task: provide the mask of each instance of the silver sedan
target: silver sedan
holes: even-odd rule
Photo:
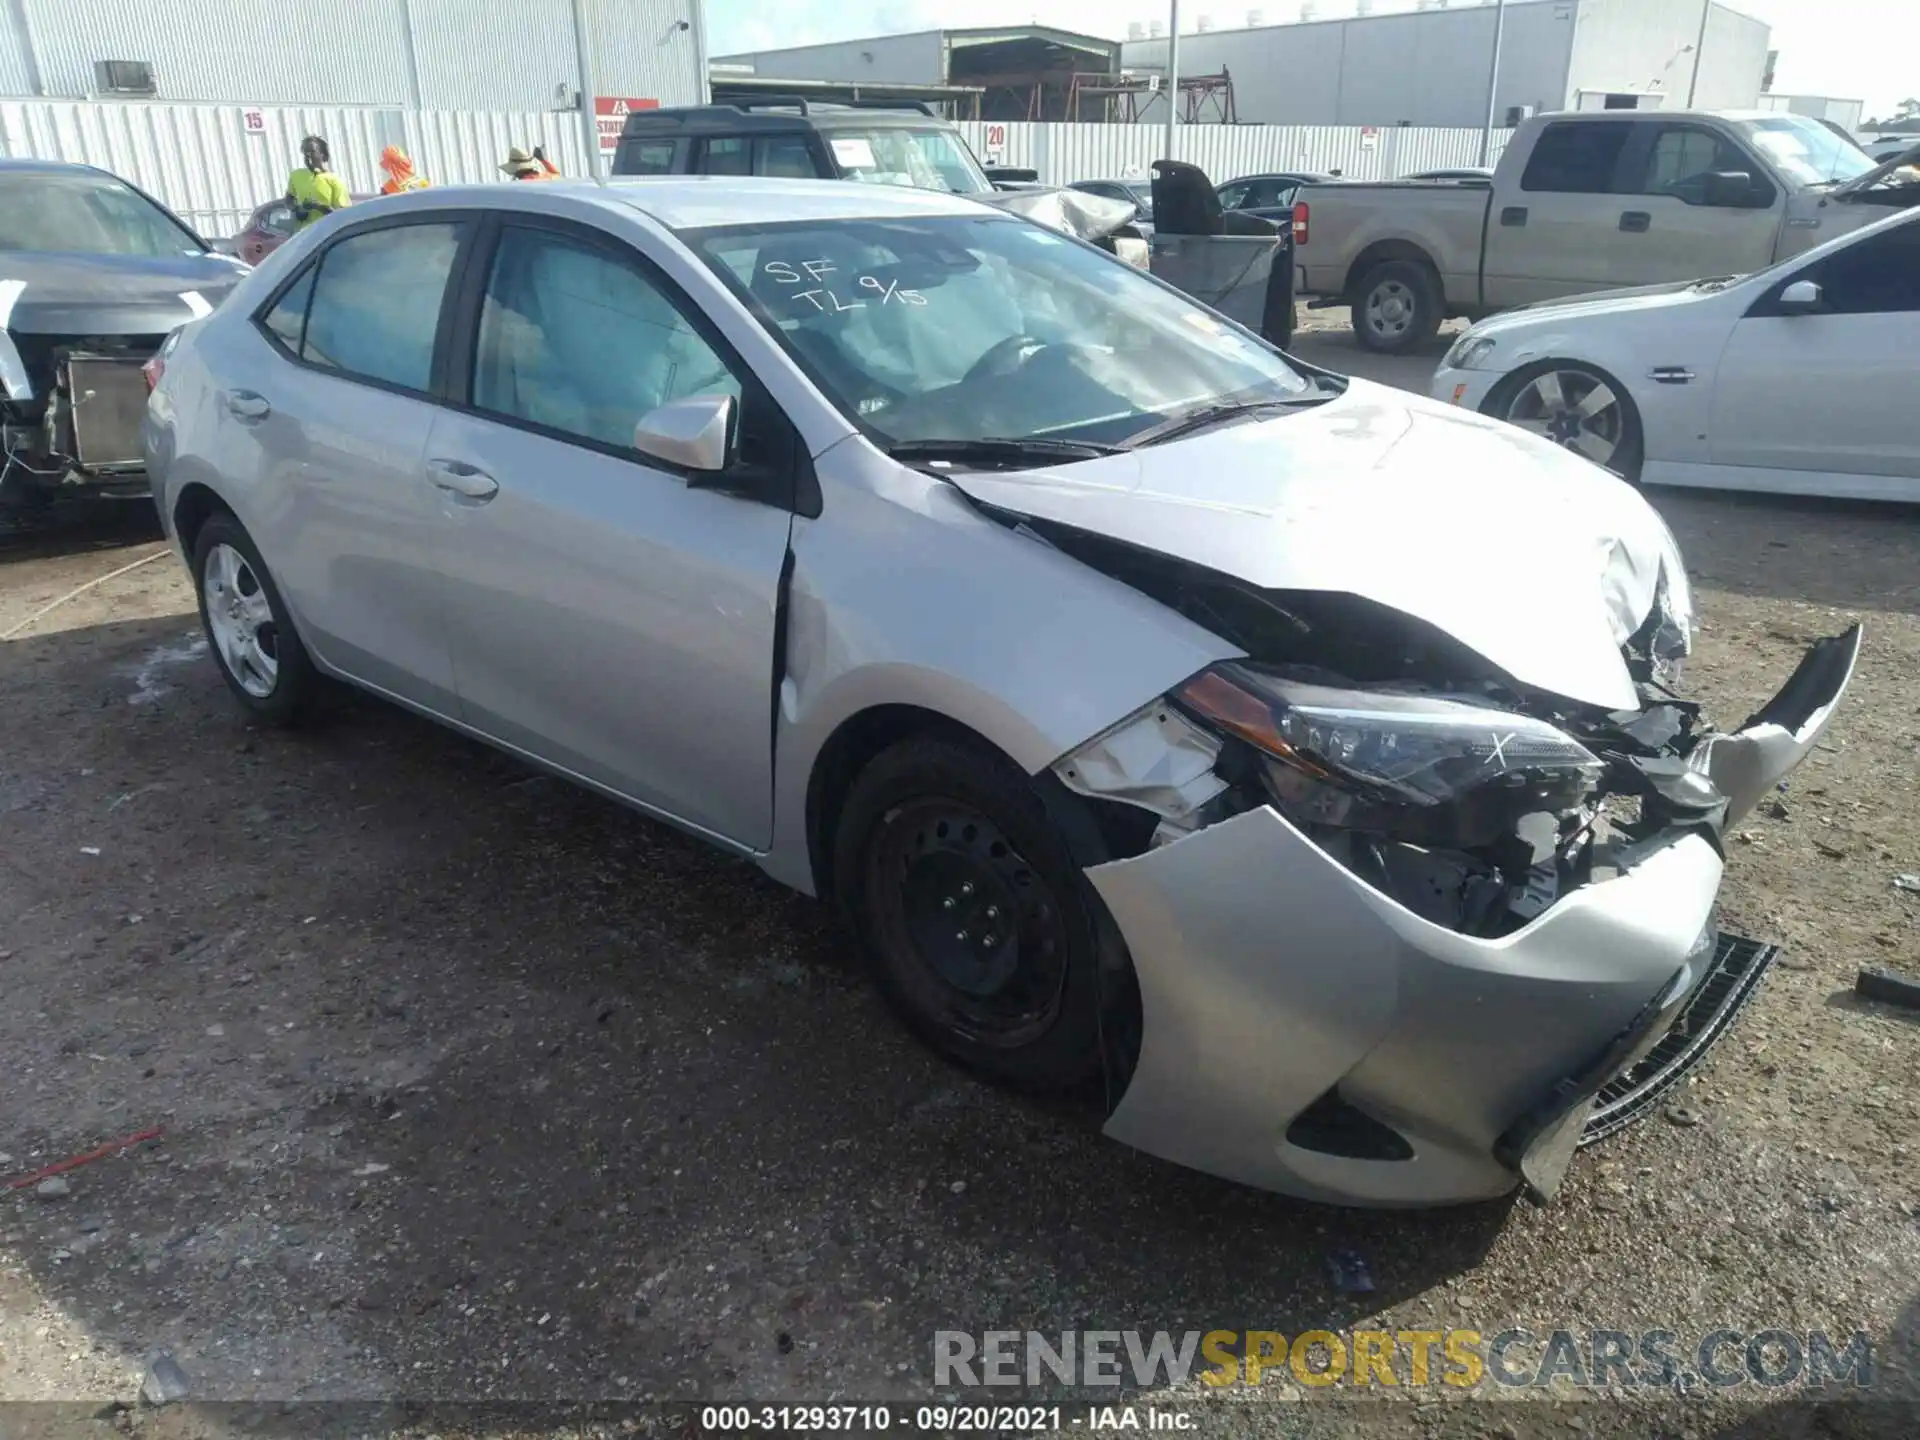
[[[1690,591],[1671,535],[1637,493],[1579,457],[1499,423],[1309,368],[1153,279],[1077,241],[959,197],[841,183],[670,180],[427,191],[342,212],[302,234],[163,350],[145,428],[156,503],[196,582],[212,651],[241,706],[268,722],[304,717],[334,681],[360,686],[754,860],[779,881],[836,903],[902,1018],[941,1051],[985,1076],[1032,1089],[1105,1088],[1107,1134],[1168,1159],[1305,1196],[1364,1204],[1444,1203],[1557,1186],[1576,1142],[1621,1122],[1698,1057],[1763,974],[1770,950],[1712,929],[1724,829],[1803,758],[1852,675],[1858,631],[1817,644],[1783,691],[1736,734],[1720,733],[1674,691],[1692,634]]]

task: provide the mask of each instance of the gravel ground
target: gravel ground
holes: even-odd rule
[[[1920,864],[1920,513],[1890,508],[1657,495],[1690,558],[1706,623],[1691,683],[1730,722],[1777,689],[1808,641],[1864,617],[1868,643],[1841,718],[1779,803],[1731,836],[1725,922],[1788,950],[1729,1038],[1669,1111],[1581,1156],[1556,1204],[1381,1215],[1302,1205],[1184,1172],[1102,1141],[1089,1114],[1021,1101],[968,1080],[905,1039],[858,974],[827,915],[738,863],[374,701],[347,701],[324,727],[294,736],[248,729],[206,658],[179,563],[164,555],[23,624],[62,594],[158,548],[139,520],[86,518],[1,540],[0,674],[0,1179],[157,1125],[163,1137],[72,1171],[63,1196],[0,1192],[0,1401],[131,1401],[154,1352],[175,1356],[199,1400],[908,1399],[929,1393],[936,1329],[1570,1328],[1866,1331],[1875,1344],[1880,1394],[1914,1397],[1920,1308],[1920,1017],[1851,998],[1861,964],[1920,972],[1920,899],[1891,883]],[[1624,1408],[1426,1404],[1393,1410],[1395,1425],[1437,1433],[1613,1433]],[[1420,386],[1433,357],[1379,365],[1317,313],[1299,348],[1319,362]],[[1159,1396],[1200,1406],[1210,1429],[1260,1428],[1277,1411],[1200,1396]],[[1287,1406],[1288,1423],[1350,1434],[1386,1411]],[[1686,1402],[1689,1434],[1735,1425],[1738,1393]],[[1345,1294],[1329,1277],[1331,1251],[1361,1255],[1375,1289]],[[1806,1417],[1776,1406],[1738,1433],[1786,1433]],[[1911,1404],[1870,1412],[1889,1434],[1920,1432]]]

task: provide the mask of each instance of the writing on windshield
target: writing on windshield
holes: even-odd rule
[[[807,302],[817,311],[839,313],[864,308],[870,300],[883,305],[895,303],[923,306],[929,302],[921,291],[901,287],[897,278],[890,279],[868,274],[857,274],[836,292],[831,278],[841,272],[830,260],[822,258],[791,262],[777,260],[766,263],[765,272],[778,284],[796,287],[791,296],[793,303]]]

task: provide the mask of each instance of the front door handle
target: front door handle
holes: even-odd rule
[[[1502,209],[1500,215],[1500,225],[1510,227],[1523,227],[1527,224],[1528,216],[1528,208],[1523,206],[1507,206]]]
[[[426,463],[433,483],[439,489],[466,499],[483,502],[494,497],[499,489],[498,483],[489,475],[466,462],[447,459],[431,459]]]
[[[1622,232],[1637,233],[1646,233],[1650,227],[1650,213],[1642,211],[1628,211],[1621,214],[1618,227]]]
[[[266,399],[255,392],[241,390],[226,392],[225,405],[231,415],[243,421],[258,421],[270,415],[272,408]]]

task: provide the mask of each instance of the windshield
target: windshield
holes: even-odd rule
[[[0,251],[11,251],[162,258],[203,252],[199,240],[152,202],[110,176],[82,173],[17,172],[0,175]]]
[[[991,192],[993,188],[970,153],[951,131],[885,126],[868,129],[834,128],[827,138],[836,161],[846,178],[858,181],[894,184],[967,195]]]
[[[1268,346],[1131,267],[1053,231],[1006,216],[954,216],[891,220],[840,220],[687,232],[684,238],[780,339],[832,403],[885,446],[931,440],[1042,439],[1119,443],[1195,406],[1227,400],[1253,403],[1313,395],[1316,387]]]
[[[1782,175],[1803,185],[1821,185],[1848,181],[1876,167],[1876,162],[1853,143],[1832,132],[1817,121],[1801,116],[1784,115],[1774,118],[1742,121],[1740,127]]]

